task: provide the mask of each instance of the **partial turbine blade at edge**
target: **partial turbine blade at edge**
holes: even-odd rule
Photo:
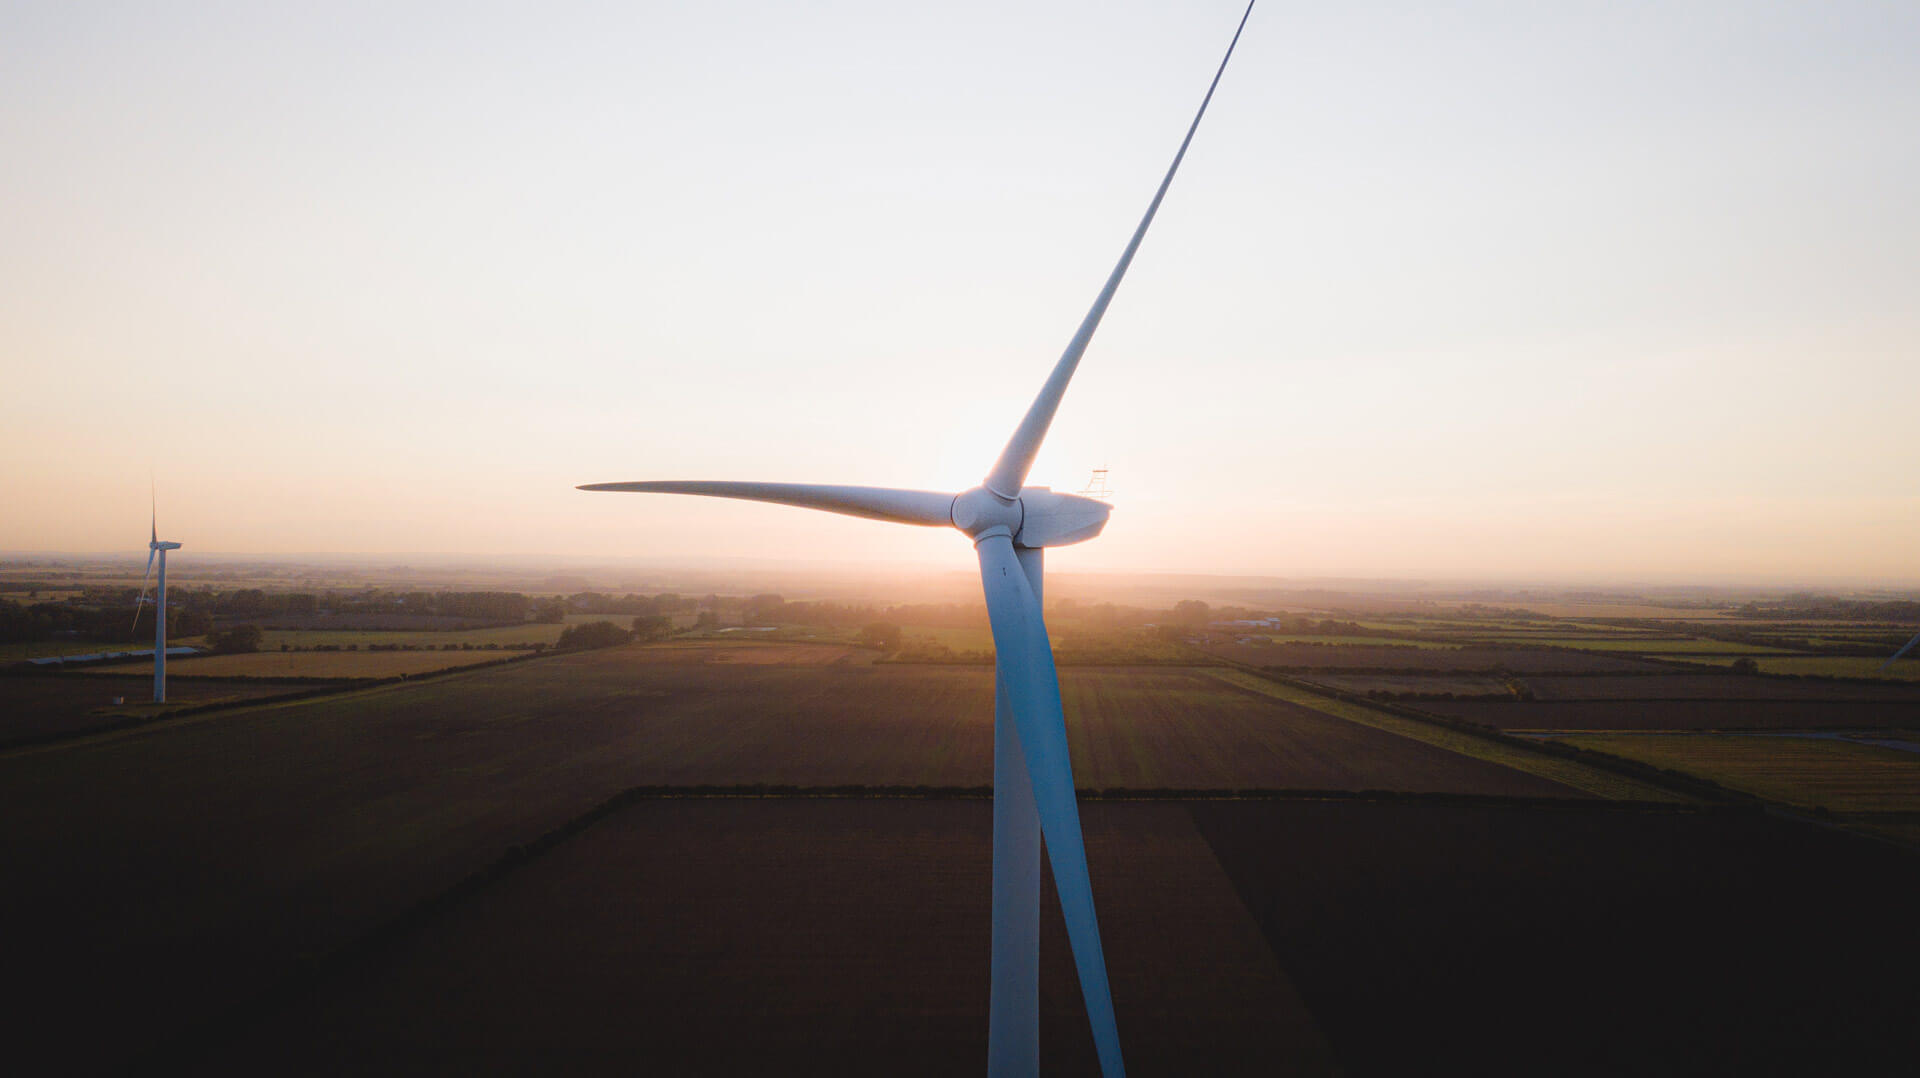
[[[1023,571],[1009,536],[995,535],[978,540],[976,546],[996,652],[997,675],[1014,716],[1051,869],[1059,895],[1101,1069],[1106,1078],[1118,1078],[1124,1070],[1081,831],[1058,682],[1039,603]]]
[[[1916,644],[1920,644],[1920,633],[1911,639],[1883,664],[1876,672],[1882,672],[1891,667],[1893,663],[1900,659],[1914,648]]]
[[[727,481],[643,481],[581,485],[580,490],[695,495],[772,503],[820,510],[869,519],[925,526],[951,526],[953,494],[924,491],[855,486]]]
[[[985,488],[1008,500],[1018,497],[1070,381],[1159,208],[1190,145],[1254,6],[1250,0],[1222,61],[1171,164],[1119,260],[1054,369],[984,481]]]

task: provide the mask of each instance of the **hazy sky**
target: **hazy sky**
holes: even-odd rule
[[[968,563],[963,537],[764,506],[573,491],[580,482],[657,478],[773,479],[962,489],[977,483],[1085,310],[1163,171],[1240,12],[1236,1],[1125,3],[313,4],[6,4],[0,27],[0,550],[140,550],[152,469],[165,535],[204,551],[440,551]],[[1283,4],[1258,7],[1187,163],[1067,398],[1031,481],[1073,490],[1108,463],[1118,508],[1103,538],[1053,555],[1062,568],[1920,582],[1920,3]]]

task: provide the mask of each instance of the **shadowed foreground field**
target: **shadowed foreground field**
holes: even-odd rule
[[[151,665],[146,675],[99,676],[74,672],[0,676],[0,746],[103,729],[173,709],[202,706],[210,703],[262,698],[310,690],[313,686],[298,682],[205,679],[173,680],[168,686],[168,705],[152,705]],[[111,703],[116,696],[126,701],[119,706]]]
[[[306,955],[324,955],[629,787],[713,784],[984,786],[991,781],[991,674],[986,668],[767,662],[771,650],[625,648],[537,659],[441,678],[165,723],[99,739],[0,756],[0,923],[35,926],[37,948],[10,954],[11,974],[36,990],[13,1014],[28,1044],[68,1013],[114,1014],[110,1032],[65,1046],[78,1060],[109,1064],[180,1024],[237,1004]],[[1077,779],[1083,786],[1277,787],[1581,798],[1581,791],[1526,772],[1259,695],[1198,670],[1091,668],[1066,673]]]
[[[1401,1074],[1892,1073],[1920,1041],[1907,1016],[1920,997],[1909,973],[1920,952],[1905,923],[1920,874],[1904,854],[1746,814],[1314,802],[1101,802],[1082,805],[1121,1033],[1133,1074]],[[209,1071],[377,1072],[558,1070],[568,1072],[978,1074],[984,1063],[990,807],[985,801],[652,801],[624,810],[476,896],[453,913],[192,1060]],[[1093,1074],[1095,1060],[1051,893],[1043,942],[1043,1066],[1048,1074]]]

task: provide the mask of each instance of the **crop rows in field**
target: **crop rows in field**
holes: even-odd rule
[[[1885,657],[1851,656],[1795,656],[1781,657],[1763,656],[1755,659],[1759,672],[1766,674],[1818,677],[1911,681],[1920,680],[1920,660],[1911,656],[1889,665]],[[1725,667],[1731,663],[1731,659],[1676,656],[1677,661]]]
[[[1461,674],[1457,675],[1317,674],[1305,679],[1342,691],[1364,695],[1371,694],[1427,696],[1449,695],[1459,697],[1491,696],[1508,698],[1514,695],[1506,679],[1489,675]],[[1638,678],[1622,678],[1618,680],[1642,680]]]
[[[1764,735],[1661,734],[1592,734],[1567,735],[1564,742],[1706,778],[1726,786],[1779,802],[1840,813],[1920,813],[1920,753],[1832,737]]]
[[[1679,673],[1660,677],[1618,676],[1534,676],[1520,679],[1538,701],[1663,699],[1716,700],[1804,700],[1909,702],[1920,712],[1920,686],[1891,683],[1842,682],[1706,673],[1698,674]]]
[[[1476,647],[1432,648],[1373,646],[1333,646],[1302,644],[1270,645],[1264,644],[1209,644],[1204,650],[1221,658],[1254,666],[1294,670],[1436,673],[1607,673],[1620,672],[1665,673],[1669,669],[1627,657],[1571,651]]]
[[[1421,710],[1505,730],[1702,730],[1844,729],[1911,726],[1920,721],[1920,704],[1907,701],[1818,700],[1683,700],[1616,699],[1606,700],[1467,701],[1421,701],[1413,705]]]

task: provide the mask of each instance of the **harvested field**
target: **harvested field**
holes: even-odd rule
[[[363,679],[430,673],[510,658],[525,652],[477,651],[418,651],[262,652],[197,656],[183,659],[168,659],[169,680],[208,677]],[[108,674],[130,672],[151,667],[151,659],[145,663],[118,663],[88,669]]]
[[[1844,682],[1719,674],[1678,674],[1661,677],[1617,676],[1535,676],[1521,679],[1539,701],[1584,700],[1802,700],[1909,702],[1920,710],[1920,687],[1891,683]]]
[[[626,809],[480,895],[388,956],[218,1050],[213,1069],[338,1074],[376,1060],[396,1072],[526,1071],[616,1074],[642,1058],[658,1073],[980,1074],[986,1069],[991,805],[984,801],[655,801]],[[1132,1073],[1263,1074],[1284,1059],[1288,1073],[1332,1074],[1329,1048],[1182,804],[1090,803],[1082,810],[1115,1004]],[[1049,1074],[1090,1074],[1096,1062],[1056,900],[1043,895],[1042,1070]]]
[[[1450,694],[1456,696],[1496,696],[1511,697],[1512,693],[1505,679],[1484,675],[1354,675],[1320,674],[1306,679],[1342,691],[1361,694],[1380,692],[1395,695],[1409,694],[1428,695]],[[1641,680],[1636,678],[1622,678],[1618,680]]]
[[[1650,1059],[1674,1073],[1871,1073],[1918,1050],[1915,939],[1899,932],[1920,892],[1920,867],[1901,853],[1751,813],[1507,809],[1434,803],[1102,802],[1081,807],[1116,1008],[1131,1071],[1138,1074],[1415,1073],[1534,1074],[1643,1074]],[[181,1060],[214,1071],[341,1073],[378,1059],[391,1071],[623,1073],[643,1056],[663,1072],[979,1073],[984,1058],[989,807],[985,802],[725,800],[646,803],[621,811],[304,999]],[[1092,1074],[1091,1050],[1052,892],[1044,896],[1041,1010],[1044,1072]]]
[[[1920,720],[1920,703],[1908,701],[1812,700],[1616,700],[1510,701],[1418,701],[1408,705],[1430,713],[1463,719],[1504,730],[1616,730],[1631,731],[1845,729],[1910,726]]]
[[[1674,669],[1626,657],[1569,651],[1470,647],[1450,648],[1415,648],[1411,647],[1223,644],[1205,646],[1204,650],[1226,660],[1255,666],[1297,670],[1432,673],[1442,672],[1475,673],[1507,672],[1514,673],[1666,673]]]
[[[468,673],[195,718],[73,744],[18,750],[0,762],[0,919],[41,927],[47,950],[10,954],[10,972],[37,990],[13,1015],[25,1053],[48,1048],[28,1034],[56,1029],[59,1016],[116,1014],[116,1036],[65,1046],[79,1069],[111,1068],[162,1032],[230,1005],[295,967],[299,955],[325,953],[619,791],[635,785],[766,783],[983,786],[991,780],[991,673],[984,668],[832,664],[798,665],[660,662],[658,648],[623,647],[516,663]],[[1065,673],[1076,773],[1082,785],[1108,787],[1161,782],[1219,787],[1383,788],[1579,798],[1582,787],[1265,697],[1213,678],[1219,670],[1088,668]],[[74,962],[71,940],[86,940],[86,962]]]
[[[1374,803],[1205,803],[1189,811],[1333,1047],[1336,1063],[1350,1075],[1469,1074],[1898,1074],[1920,1048],[1912,1013],[1920,1004],[1920,937],[1902,930],[1920,893],[1920,861],[1901,851],[1749,812],[1638,813]]]
[[[1563,738],[1568,743],[1695,775],[1771,800],[1838,813],[1920,812],[1920,754],[1835,738],[1779,736],[1581,734]]]
[[[263,681],[169,680],[167,705],[153,705],[150,666],[146,675],[100,676],[73,672],[0,677],[0,746],[114,727],[134,717],[150,718],[170,710],[222,702],[269,697],[312,690],[312,684]],[[127,702],[117,707],[111,702],[117,695]]]

